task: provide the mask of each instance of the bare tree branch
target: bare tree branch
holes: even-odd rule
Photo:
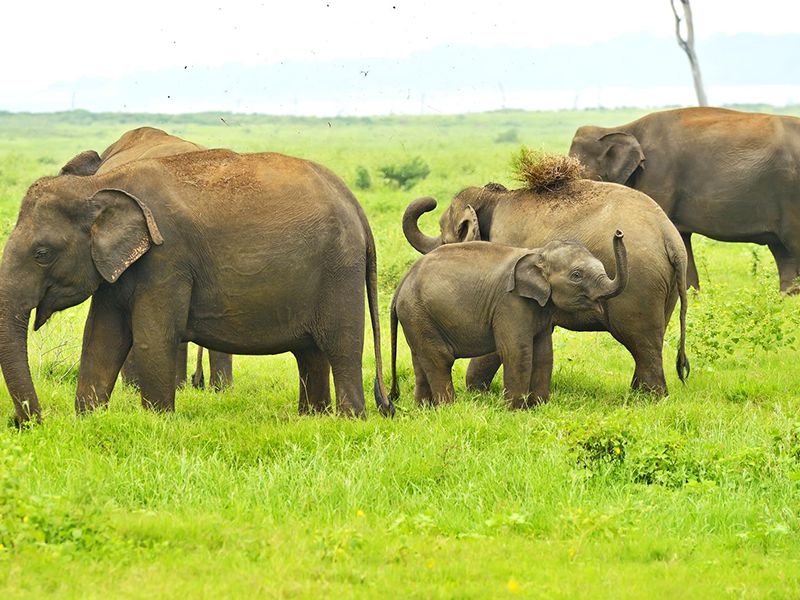
[[[699,106],[707,106],[708,103],[703,84],[698,60],[694,47],[694,32],[692,14],[690,0],[677,0],[682,5],[683,20],[680,16],[676,7],[676,0],[670,0],[670,4],[675,18],[675,31],[677,40],[679,47],[683,49],[688,58],[692,72],[694,84]],[[685,22],[686,30],[686,35],[684,38],[681,33],[681,24]]]

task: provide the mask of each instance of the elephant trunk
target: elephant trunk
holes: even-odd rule
[[[27,309],[19,310],[6,297],[0,303],[0,367],[11,397],[15,407],[15,418],[18,425],[34,420],[41,421],[41,411],[37,395],[34,387],[28,362],[27,331],[31,311]]]
[[[614,297],[622,293],[626,286],[628,279],[628,265],[626,249],[623,240],[624,235],[622,231],[617,230],[614,236],[613,243],[616,267],[616,275],[614,279],[609,279],[607,289],[601,294],[599,299],[606,300]]]
[[[424,255],[442,245],[441,235],[437,237],[428,236],[421,232],[418,225],[418,220],[421,215],[435,209],[437,204],[435,199],[431,197],[423,197],[415,200],[409,204],[404,213],[402,221],[402,226],[404,234],[409,243],[418,251]]]

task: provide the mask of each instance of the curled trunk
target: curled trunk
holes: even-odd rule
[[[30,310],[25,311],[13,310],[6,302],[4,306],[0,305],[0,367],[14,405],[16,422],[20,425],[32,420],[40,420],[41,413],[28,362],[27,331],[30,315]]]
[[[608,288],[601,294],[600,299],[606,300],[614,297],[622,293],[626,286],[628,278],[628,266],[626,249],[623,240],[623,231],[617,230],[614,236],[613,243],[616,267],[616,275],[614,279],[608,279]]]
[[[404,234],[409,243],[418,251],[423,254],[427,254],[442,244],[441,235],[437,237],[428,236],[421,232],[418,225],[418,220],[421,215],[435,209],[437,204],[435,199],[431,197],[423,197],[415,200],[409,204],[404,213],[402,221],[402,225]]]

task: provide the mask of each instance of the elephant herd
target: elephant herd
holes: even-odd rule
[[[175,389],[186,377],[186,342],[210,348],[212,386],[223,387],[232,381],[231,354],[293,353],[299,370],[299,412],[325,412],[331,408],[331,372],[339,415],[365,416],[362,374],[365,304],[370,315],[375,356],[374,396],[381,414],[395,414],[397,324],[401,324],[412,352],[417,402],[433,404],[453,400],[451,368],[455,358],[472,357],[467,373],[468,388],[486,389],[503,363],[505,396],[515,409],[534,405],[548,398],[553,364],[551,337],[554,325],[578,331],[609,331],[635,358],[632,388],[667,394],[662,355],[666,325],[680,300],[680,332],[675,369],[683,382],[690,369],[685,350],[688,286],[700,286],[691,250],[692,232],[727,241],[745,241],[768,245],[778,265],[781,290],[795,294],[800,273],[800,119],[711,108],[661,111],[616,128],[580,127],[569,151],[585,166],[585,177],[542,192],[490,184],[459,191],[441,216],[437,237],[422,233],[418,219],[437,206],[434,198],[418,198],[406,208],[401,224],[408,242],[423,255],[398,285],[391,306],[392,388],[387,395],[382,374],[375,239],[362,207],[341,179],[320,164],[275,153],[238,154],[229,150],[210,150],[150,127],[130,131],[101,155],[89,150],[71,159],[57,176],[39,178],[26,193],[0,263],[0,366],[20,423],[42,418],[28,363],[27,330],[32,310],[36,330],[54,313],[92,298],[83,338],[75,404],[78,413],[106,405],[120,373],[140,388],[143,406],[159,411],[174,411]]]

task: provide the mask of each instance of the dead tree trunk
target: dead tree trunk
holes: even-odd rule
[[[702,80],[698,59],[694,47],[694,35],[693,24],[690,0],[678,0],[682,7],[683,19],[680,16],[676,7],[676,0],[670,0],[671,5],[675,20],[675,28],[678,45],[683,49],[687,56],[691,67],[695,89],[699,106],[707,106],[708,104]],[[686,26],[686,37],[682,36],[681,25],[685,21]]]

